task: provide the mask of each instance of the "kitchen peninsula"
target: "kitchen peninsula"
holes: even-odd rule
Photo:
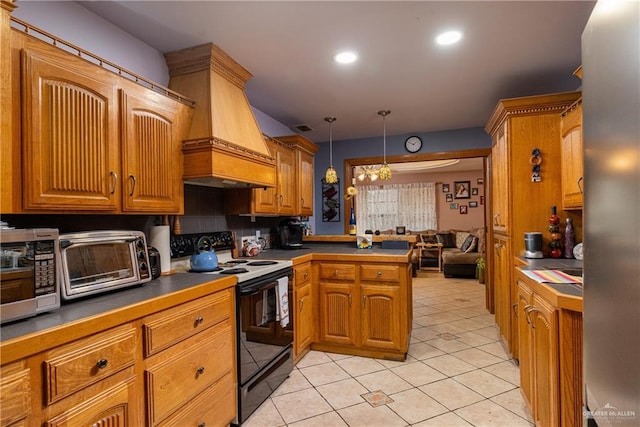
[[[23,420],[27,425],[49,420],[51,425],[61,425],[62,421],[94,419],[98,410],[105,420],[124,416],[133,425],[144,425],[145,416],[150,424],[179,423],[187,419],[218,420],[222,413],[231,421],[236,415],[235,389],[234,294],[235,276],[212,280],[210,276],[192,272],[161,277],[138,287],[68,304],[56,311],[2,326],[1,359],[2,423]],[[398,360],[406,359],[412,322],[411,249],[383,249],[376,243],[372,249],[356,249],[353,235],[348,242],[305,242],[305,250],[269,250],[256,257],[290,259],[293,263],[294,356],[297,361],[310,349]],[[192,368],[203,374],[185,376],[180,382],[186,387],[164,387],[166,381],[173,382]],[[202,351],[211,352],[211,357],[202,357]]]

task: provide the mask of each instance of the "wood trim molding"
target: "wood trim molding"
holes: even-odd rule
[[[465,150],[442,152],[425,153],[405,155],[395,155],[387,156],[387,163],[400,163],[439,160],[470,158],[474,158],[481,157],[485,158],[485,163],[483,167],[483,174],[485,177],[485,185],[488,190],[491,181],[487,179],[487,163],[486,159],[491,155],[491,148],[478,148]],[[343,164],[343,173],[345,190],[351,184],[354,177],[353,172],[354,167],[364,165],[369,165],[380,164],[384,161],[381,155],[376,157],[354,158],[344,159]],[[343,221],[344,229],[346,235],[348,232],[348,225],[349,217],[345,213]]]
[[[10,12],[11,12],[18,6],[14,3],[16,3],[16,0],[0,0],[0,8],[1,8]]]

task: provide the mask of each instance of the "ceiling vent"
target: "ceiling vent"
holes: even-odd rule
[[[301,124],[293,127],[292,129],[301,132],[309,132],[313,130],[311,127],[306,124]]]

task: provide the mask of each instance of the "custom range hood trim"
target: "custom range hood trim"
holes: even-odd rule
[[[192,124],[187,139],[183,143],[184,165],[184,182],[190,184],[219,187],[276,187],[276,161],[270,152],[244,91],[244,84],[252,75],[215,44],[209,43],[165,54],[170,76],[169,87],[194,99],[196,103]]]

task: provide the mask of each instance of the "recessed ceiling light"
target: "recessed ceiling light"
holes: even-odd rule
[[[334,60],[339,63],[343,64],[347,64],[352,63],[356,61],[358,57],[357,56],[354,52],[345,51],[337,54],[334,56]]]
[[[448,45],[456,43],[462,38],[462,33],[458,31],[447,31],[437,36],[436,41],[439,45]]]

